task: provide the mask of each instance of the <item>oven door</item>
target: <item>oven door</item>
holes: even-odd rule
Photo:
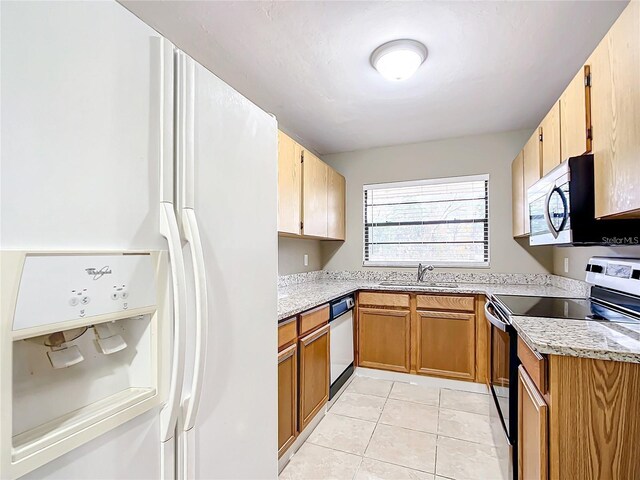
[[[516,479],[517,453],[517,383],[513,377],[513,369],[517,369],[517,359],[516,350],[517,334],[511,325],[504,321],[491,302],[487,302],[485,306],[485,316],[489,323],[489,366],[488,385],[493,398],[490,421],[494,443],[498,449],[498,455],[501,460],[500,464],[504,478]]]

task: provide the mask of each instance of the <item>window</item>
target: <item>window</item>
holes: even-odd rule
[[[375,266],[415,266],[420,262],[437,266],[482,267],[489,266],[488,197],[488,175],[474,176],[368,185],[364,185],[364,265]]]

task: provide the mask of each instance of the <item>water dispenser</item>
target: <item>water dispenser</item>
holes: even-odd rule
[[[168,360],[163,353],[169,351],[171,328],[166,302],[168,298],[168,277],[166,252],[65,253],[11,252],[3,251],[0,257],[2,276],[0,314],[0,478],[16,478],[143,413],[160,405],[166,396]]]

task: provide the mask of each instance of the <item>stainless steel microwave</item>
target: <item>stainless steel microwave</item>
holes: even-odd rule
[[[527,192],[530,228],[530,245],[640,245],[640,220],[607,220],[595,218],[594,173],[594,155],[584,155],[577,157],[573,157],[563,162],[529,188]]]

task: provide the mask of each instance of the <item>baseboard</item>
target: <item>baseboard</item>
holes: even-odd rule
[[[357,367],[355,373],[356,376],[415,384],[417,385],[452,389],[471,392],[489,394],[486,384],[447,379],[429,376],[418,375],[395,372],[367,368],[361,367]]]

